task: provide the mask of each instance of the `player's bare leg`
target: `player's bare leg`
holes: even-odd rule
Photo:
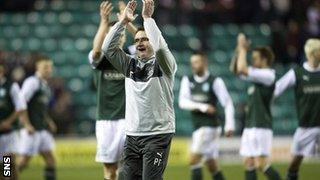
[[[270,180],[279,180],[281,179],[279,174],[278,171],[277,171],[273,168],[269,162],[268,157],[264,156],[260,156],[255,159],[256,167],[258,169],[264,173],[268,178]]]
[[[21,155],[19,160],[18,163],[18,171],[21,172],[25,169],[26,169],[28,165],[30,160],[31,160],[32,156],[25,155]]]
[[[104,163],[104,180],[116,180],[117,178],[117,171],[118,167],[117,163]]]
[[[297,180],[298,178],[298,172],[301,164],[303,160],[303,156],[301,156],[297,155],[299,156],[294,156],[290,163],[288,170],[286,179],[289,180]]]
[[[45,172],[44,177],[45,175],[45,180],[55,180],[56,178],[56,164],[54,156],[52,152],[53,151],[43,151],[45,152],[40,152],[40,154],[43,158],[45,162]]]
[[[245,180],[256,180],[257,178],[256,172],[255,161],[254,157],[247,157],[244,159],[245,173]]]
[[[202,180],[202,164],[201,166],[202,155],[198,154],[196,154],[192,153],[190,157],[190,162],[189,162],[191,169],[191,180]]]
[[[223,180],[225,179],[224,176],[219,168],[218,163],[215,159],[210,159],[206,161],[206,166],[207,164],[208,169],[210,172],[212,176],[212,179],[215,180]]]

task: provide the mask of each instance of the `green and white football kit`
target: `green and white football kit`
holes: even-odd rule
[[[270,106],[274,89],[275,76],[275,72],[273,69],[265,68],[260,68],[248,67],[248,76],[241,76],[242,80],[248,81],[252,83],[248,90],[248,95],[249,95],[247,103],[246,114],[245,126],[244,130],[242,134],[241,141],[240,154],[245,157],[250,157],[269,156],[271,153],[273,133],[272,130],[272,121],[271,110]]]
[[[297,111],[299,123],[299,127],[297,128],[293,138],[292,151],[293,155],[310,156],[316,155],[317,150],[320,146],[320,80],[320,66],[317,68],[311,68],[307,62],[303,63],[303,67],[297,66],[287,72],[282,78],[277,81],[275,90],[273,95],[276,97],[280,96],[285,90],[291,87],[294,88],[296,104]]]
[[[107,59],[102,55],[98,60],[94,61],[92,57],[92,50],[89,54],[89,62],[91,65],[93,71],[94,83],[96,88],[97,94],[96,130],[97,146],[96,161],[104,163],[114,163],[120,161],[123,150],[125,139],[125,94],[125,78],[123,74],[119,73]]]
[[[232,130],[234,130],[235,126],[234,117],[234,108],[232,100],[229,94],[223,81],[220,77],[215,77],[208,72],[207,72],[202,76],[195,75],[191,76],[184,76],[181,82],[179,97],[179,104],[180,108],[191,111],[191,115],[193,123],[194,129],[192,136],[191,152],[197,154],[201,154],[204,159],[215,159],[218,157],[219,147],[218,141],[221,133],[220,122],[218,118],[218,111],[212,115],[206,114],[207,109],[209,104],[217,108],[218,100],[225,110],[225,132]]]
[[[16,111],[26,110],[26,104],[21,94],[20,89],[18,84],[10,81],[5,78],[1,78],[3,79],[0,79],[0,123],[10,116],[10,115]],[[18,134],[13,127],[12,129],[0,130],[0,156],[2,157],[4,155],[12,153],[17,153],[17,149],[19,149],[19,139]],[[0,162],[2,162],[2,158],[1,158]]]
[[[20,154],[25,155],[31,156],[36,154],[40,152],[52,151],[55,146],[53,135],[49,132],[48,128],[48,124],[46,119],[48,114],[48,110],[50,99],[51,101],[52,94],[51,90],[46,80],[41,79],[36,73],[35,75],[28,77],[23,83],[21,91],[24,98],[27,104],[27,109],[29,118],[31,125],[35,128],[36,132],[31,135],[25,128],[21,129],[21,145]]]

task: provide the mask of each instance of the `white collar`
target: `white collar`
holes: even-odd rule
[[[143,62],[148,62],[150,60],[155,58],[156,57],[155,54],[150,57],[151,58],[145,59],[141,59],[141,58],[137,56],[137,59]]]
[[[208,78],[210,74],[209,74],[208,70],[206,70],[203,76],[199,76],[195,74],[194,74],[193,78],[194,76],[195,81],[199,82],[200,83],[204,81]]]
[[[303,65],[303,69],[304,67],[307,71],[312,72],[316,72],[320,71],[320,65],[316,68],[311,67],[308,62],[304,62]]]

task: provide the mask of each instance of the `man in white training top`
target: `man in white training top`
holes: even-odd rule
[[[124,32],[126,24],[135,20],[134,12],[137,5],[137,1],[131,0],[128,4],[120,18],[120,21],[113,26],[106,37],[102,47],[102,51],[106,57],[117,70],[125,75],[126,101],[126,140],[124,150],[124,163],[119,175],[119,179],[131,180],[140,179],[146,180],[149,179],[156,180],[161,179],[167,163],[171,140],[175,131],[175,118],[173,106],[173,91],[174,77],[177,65],[173,56],[168,47],[168,46],[155,22],[151,17],[154,11],[154,4],[153,0],[144,0],[142,14],[144,22],[144,29],[138,29],[134,38],[136,49],[136,56],[132,57],[119,48],[118,44],[120,36]]]

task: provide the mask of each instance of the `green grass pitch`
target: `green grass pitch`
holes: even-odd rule
[[[102,166],[94,161],[96,147],[96,143],[94,139],[91,138],[87,139],[58,139],[56,142],[56,148],[55,153],[57,160],[57,180],[103,180],[103,175]],[[164,179],[167,180],[190,180],[190,173],[188,165],[188,138],[175,138],[172,143],[169,159],[168,166],[165,172]],[[20,175],[20,180],[43,180],[43,161],[39,156],[35,156],[30,163],[29,167]],[[301,168],[300,176],[300,180],[320,180],[320,160],[315,160],[304,163]],[[244,175],[244,170],[240,163],[234,165],[226,164],[222,164],[222,168],[227,180],[242,180]],[[281,176],[284,178],[288,164],[275,164],[274,166],[281,172]],[[204,180],[211,180],[210,175],[204,167]],[[266,180],[261,172],[259,174],[259,180]]]
[[[97,164],[92,164],[91,166],[85,167],[67,167],[59,166],[57,172],[58,176],[57,180],[101,180],[103,179],[101,167]],[[171,166],[169,165],[166,170],[164,178],[166,180],[188,180],[190,175],[188,166]],[[300,176],[300,180],[320,180],[320,163],[307,163],[302,165]],[[243,180],[243,169],[241,165],[223,165],[222,168],[227,180]],[[38,165],[36,166],[31,166],[25,171],[21,175],[21,180],[39,180],[43,179],[43,168]],[[282,178],[284,177],[286,168],[287,168],[287,164],[276,164],[275,167],[281,171]],[[203,169],[205,176],[204,180],[211,180],[210,175],[208,174],[206,169]],[[266,180],[263,175],[259,172],[259,180]]]

